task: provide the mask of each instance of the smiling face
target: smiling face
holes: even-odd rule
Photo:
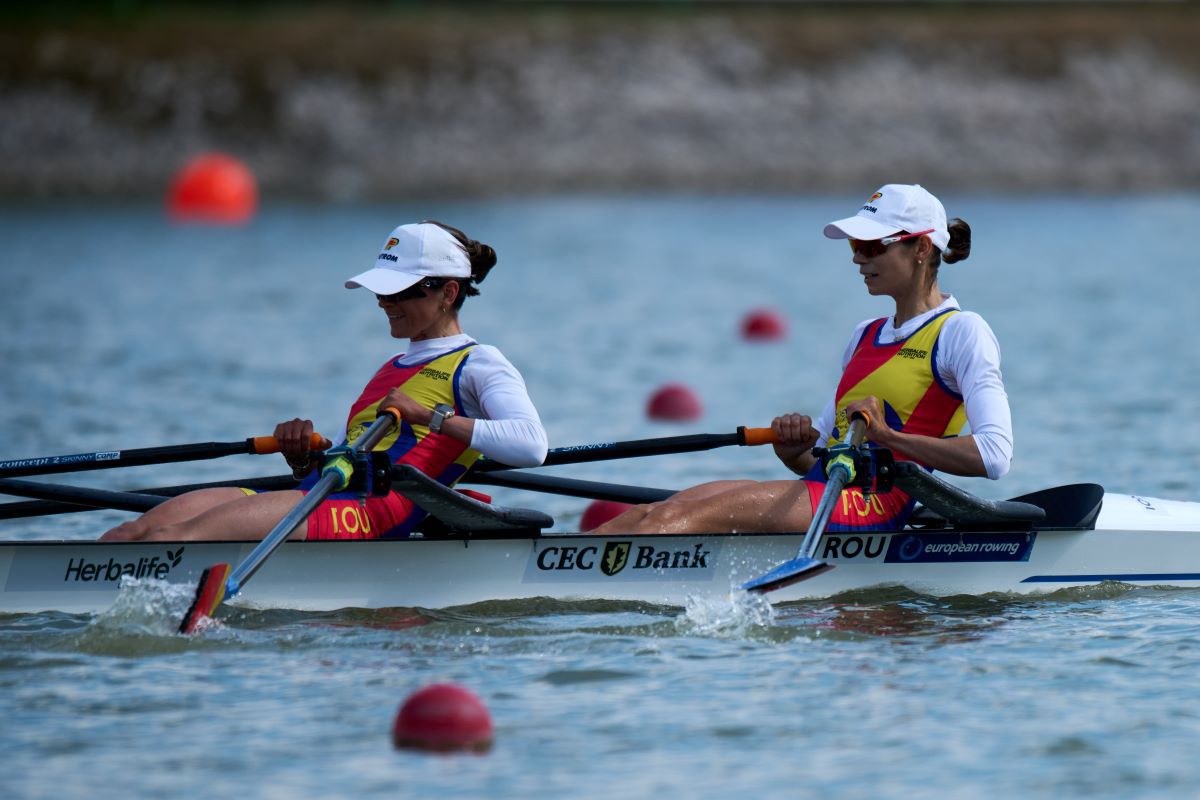
[[[378,305],[387,314],[392,337],[417,341],[453,335],[461,332],[456,313],[451,309],[458,292],[458,283],[452,280],[439,287],[425,288],[423,296],[409,299],[396,299],[396,295],[378,297]]]
[[[858,267],[869,293],[873,295],[889,296],[899,301],[903,298],[929,291],[926,285],[928,272],[923,265],[927,262],[932,246],[928,238],[923,236],[905,241],[898,241],[886,246],[880,254],[871,241],[855,248],[852,260]]]
[[[901,243],[889,245],[882,254],[870,257],[864,256],[861,251],[855,251],[852,260],[858,267],[870,295],[884,295],[894,297],[906,291],[913,284],[916,262],[909,252],[910,248]]]

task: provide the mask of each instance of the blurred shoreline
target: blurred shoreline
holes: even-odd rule
[[[122,19],[7,16],[0,35],[0,198],[158,198],[182,161],[199,152],[222,149],[249,163],[267,196],[324,201],[396,200],[417,195],[479,196],[552,191],[676,191],[795,192],[848,189],[890,180],[913,180],[948,191],[1152,191],[1200,187],[1200,12],[1194,4],[725,5],[533,5],[271,6],[253,13],[185,8]]]

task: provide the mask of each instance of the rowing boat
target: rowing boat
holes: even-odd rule
[[[236,606],[306,610],[405,607],[442,608],[495,600],[534,598],[623,600],[681,606],[690,598],[725,598],[744,581],[793,556],[802,534],[683,534],[626,536],[544,532],[553,522],[539,512],[498,508],[416,479],[398,488],[415,497],[446,525],[441,532],[411,539],[285,543],[237,598]],[[924,594],[1040,593],[1106,581],[1200,588],[1200,503],[1107,493],[1097,484],[1064,485],[1008,501],[985,501],[923,474],[918,494],[924,505],[904,531],[829,532],[820,541],[816,556],[836,568],[772,593],[773,602],[825,597],[868,587],[899,585]],[[58,540],[0,542],[0,612],[100,612],[114,605],[123,578],[137,578],[195,585],[204,569],[216,562],[238,563],[252,551],[254,542],[138,543]]]

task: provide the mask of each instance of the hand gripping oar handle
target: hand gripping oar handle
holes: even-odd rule
[[[281,448],[275,436],[261,436],[246,439],[248,451],[257,454],[270,454],[280,452]],[[325,437],[314,431],[310,436],[310,451],[321,451],[321,444]]]
[[[735,433],[721,434],[699,434],[570,446],[551,449],[540,466],[550,466],[583,463],[598,461],[702,451],[730,445],[755,446],[777,442],[775,432],[770,428],[748,428],[741,425]],[[481,457],[472,468],[471,473],[491,472],[515,467]]]
[[[0,478],[53,474],[131,466],[138,466],[209,459],[241,454],[263,454],[279,452],[279,445],[274,436],[260,436],[238,441],[197,443],[125,450],[103,451],[0,461]],[[324,437],[317,433],[312,433],[310,448],[318,451]]]
[[[211,615],[220,603],[235,596],[266,560],[331,493],[344,487],[353,468],[353,456],[371,452],[401,421],[400,411],[388,407],[349,448],[348,452],[337,455],[322,467],[320,479],[304,497],[263,539],[239,565],[231,571],[228,564],[217,564],[202,573],[195,600],[184,617],[179,628],[180,633],[192,633],[200,620]]]
[[[867,416],[859,411],[851,415],[847,433],[840,447],[831,448],[831,457],[826,467],[827,482],[808,529],[795,558],[779,565],[766,574],[742,584],[742,590],[763,593],[789,585],[827,570],[832,567],[814,558],[816,547],[844,487],[855,479],[856,468],[855,461],[848,449],[860,447],[870,423]]]

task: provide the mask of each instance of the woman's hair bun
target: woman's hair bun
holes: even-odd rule
[[[470,238],[460,230],[436,220],[423,220],[422,222],[439,226],[453,236],[468,257],[471,267],[471,279],[457,279],[461,288],[460,294],[454,305],[456,310],[460,308],[465,297],[478,295],[479,291],[474,287],[483,281],[497,262],[497,254],[491,246]]]
[[[948,225],[949,241],[946,249],[942,254],[942,259],[947,263],[954,263],[964,260],[969,256],[971,248],[971,230],[969,225],[963,220],[959,218],[952,218]]]
[[[492,246],[473,240],[468,240],[465,249],[470,260],[472,272],[472,280],[476,283],[481,283],[497,262],[497,256]]]

